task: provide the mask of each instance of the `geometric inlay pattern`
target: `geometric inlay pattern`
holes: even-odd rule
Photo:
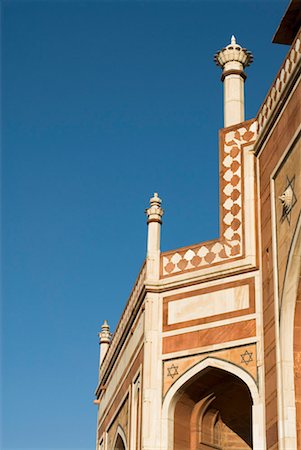
[[[286,186],[282,194],[279,198],[282,204],[282,211],[281,222],[282,222],[286,219],[290,225],[291,217],[291,212],[297,201],[297,200],[294,189],[295,181],[295,176],[291,179],[287,178]]]
[[[164,362],[163,396],[164,396],[177,379],[190,369],[203,360],[209,357],[215,358],[221,361],[226,361],[244,369],[246,371],[256,380],[258,376],[257,372],[256,357],[256,347],[254,343],[250,345],[241,347],[235,347],[228,349],[226,349],[183,357],[178,358]],[[169,374],[168,368],[171,369],[171,374]],[[175,368],[175,372],[173,372],[173,367]]]
[[[172,378],[173,379],[177,374],[178,376],[178,366],[176,366],[173,364],[167,368],[167,376]]]
[[[220,195],[221,199],[221,237],[218,239],[172,251],[168,251],[161,254],[161,276],[164,277],[189,271],[216,264],[235,257],[242,255],[243,249],[243,225],[242,210],[243,204],[242,197],[243,193],[242,186],[243,156],[242,151],[243,145],[253,142],[255,138],[256,128],[256,122],[249,123],[245,126],[233,131],[229,131],[225,134],[224,145],[221,157]]]
[[[257,116],[257,120],[250,125],[249,129],[241,128],[236,131],[227,133],[222,160],[222,169],[223,173],[221,195],[225,195],[221,208],[222,226],[223,230],[221,238],[213,241],[162,253],[161,258],[161,278],[197,269],[219,263],[226,259],[241,256],[243,247],[242,219],[241,162],[241,147],[244,142],[249,142],[255,138],[255,133],[259,136],[265,127],[289,81],[296,69],[301,58],[301,32],[293,44]],[[290,221],[290,215],[284,215],[285,220]],[[233,139],[228,135],[234,134]],[[229,168],[228,172],[223,169]]]
[[[254,354],[252,352],[248,352],[248,350],[246,350],[243,354],[239,355],[241,356],[241,363],[243,363],[247,365],[251,362],[253,361],[252,355]]]

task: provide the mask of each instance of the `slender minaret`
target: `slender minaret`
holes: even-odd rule
[[[150,207],[146,209],[148,229],[147,248],[147,279],[159,279],[159,269],[160,247],[160,237],[162,221],[162,217],[164,212],[161,206],[161,200],[158,196],[158,193],[154,193],[154,197],[150,198]]]
[[[161,207],[161,200],[156,192],[150,200],[150,207],[146,210],[148,229],[147,245],[146,268],[146,276],[144,282],[146,294],[144,298],[144,336],[143,361],[142,404],[141,443],[141,449],[148,450],[161,450],[161,438],[160,433],[155,431],[161,429],[161,417],[158,411],[161,411],[162,403],[162,362],[161,358],[162,352],[162,321],[161,317],[162,311],[162,300],[161,295],[158,291],[160,284],[160,239],[163,211]]]
[[[101,364],[109,347],[111,340],[111,335],[109,326],[106,320],[105,320],[101,328],[101,332],[98,333],[99,338],[100,352],[100,361],[99,365],[101,366]]]
[[[245,121],[244,104],[244,83],[246,76],[244,69],[252,63],[253,57],[249,51],[237,44],[234,36],[232,36],[230,44],[215,54],[214,59],[217,65],[223,69],[221,80],[224,82],[224,128]]]

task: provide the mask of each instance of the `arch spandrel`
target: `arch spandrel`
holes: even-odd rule
[[[173,359],[165,362],[164,366],[163,395],[164,397],[170,388],[184,373],[192,368],[196,365],[208,358],[213,358],[233,364],[239,367],[249,373],[256,383],[257,381],[256,348],[256,344],[250,344],[230,349],[207,353],[191,356]]]

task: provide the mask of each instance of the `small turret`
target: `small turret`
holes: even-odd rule
[[[162,217],[164,213],[163,209],[161,207],[161,200],[158,195],[158,193],[154,193],[154,196],[150,200],[150,207],[146,209],[148,229],[147,250],[147,279],[158,279],[159,275],[159,268],[160,246],[160,237],[162,221]]]
[[[111,341],[111,337],[110,328],[107,321],[105,320],[101,328],[101,332],[98,333],[99,338],[100,350],[100,367],[102,363],[102,362],[109,347]]]
[[[250,51],[249,51],[237,44],[235,37],[232,35],[230,44],[215,54],[214,59],[217,65],[223,69],[221,80],[224,82],[224,126],[226,127],[245,121],[244,93],[244,83],[246,76],[244,68],[250,65],[253,61],[253,56]]]

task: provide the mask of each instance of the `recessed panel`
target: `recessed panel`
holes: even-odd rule
[[[194,296],[169,302],[168,305],[168,326],[182,322],[189,322],[189,321],[231,312],[248,308],[249,306],[249,285],[239,286]]]

